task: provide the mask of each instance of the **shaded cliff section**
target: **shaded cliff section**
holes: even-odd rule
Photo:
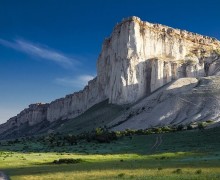
[[[107,100],[109,104],[123,105],[132,104],[151,94],[163,86],[177,79],[185,77],[192,77],[196,78],[218,74],[220,67],[220,42],[216,39],[183,30],[175,29],[162,25],[142,21],[136,17],[126,18],[114,28],[111,36],[104,41],[97,63],[97,77],[87,83],[89,84],[81,91],[68,95],[64,98],[58,99],[48,104],[37,103],[31,105],[16,116],[10,119],[5,123],[0,126],[0,135],[11,129],[15,129],[20,127],[25,124],[29,127],[33,127],[38,125],[47,126],[50,124],[75,118],[83,113],[94,105]]]

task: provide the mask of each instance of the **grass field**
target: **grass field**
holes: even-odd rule
[[[33,141],[23,143],[19,143],[9,146],[5,145],[0,147],[0,169],[7,173],[12,179],[90,179],[199,179],[220,179],[220,128],[216,128],[199,131],[198,130],[161,134],[143,135],[128,137],[124,137],[110,143],[105,144],[101,144],[93,142],[80,141],[77,145],[57,147],[52,148]],[[82,159],[82,162],[75,164],[52,164],[53,161],[62,158],[67,158]]]

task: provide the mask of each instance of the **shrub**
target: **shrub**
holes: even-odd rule
[[[124,177],[126,175],[124,173],[120,173],[119,175],[118,173],[118,177]]]
[[[203,130],[205,127],[205,123],[204,122],[200,122],[198,125],[198,129],[201,130]]]
[[[103,134],[104,130],[101,128],[96,128],[95,130],[95,134],[98,135],[99,135]]]
[[[165,158],[167,157],[163,156],[159,158],[162,160],[167,159]]]
[[[187,130],[192,130],[193,128],[191,124],[187,125]]]
[[[127,129],[125,131],[125,136],[130,136],[135,134],[137,132],[135,130]]]
[[[110,143],[111,141],[119,139],[118,138],[118,136],[122,136],[120,134],[120,132],[110,132],[106,129],[102,128],[97,128],[92,132],[87,134],[86,137],[87,142],[96,141],[100,143]]]
[[[173,173],[180,174],[182,173],[182,169],[177,169],[173,171]]]
[[[146,132],[142,129],[140,129],[136,131],[135,134],[140,135],[144,135],[145,133]]]
[[[201,174],[202,172],[202,170],[200,168],[198,171],[197,169],[195,173],[197,174]]]
[[[115,133],[117,137],[121,137],[123,134],[123,133],[119,131],[115,131]]]
[[[168,126],[165,126],[161,128],[161,131],[166,132],[172,132],[174,130],[172,128]]]
[[[184,126],[181,124],[177,126],[177,131],[179,131],[183,130]]]
[[[155,133],[161,133],[162,131],[162,129],[158,127],[159,128],[154,128],[151,130]]]
[[[60,159],[58,160],[54,160],[53,163],[56,164],[74,164],[82,162],[82,159]]]
[[[64,140],[68,141],[66,142],[70,144],[68,145],[72,145],[75,144],[76,146],[77,142],[77,138],[73,135],[66,135],[68,136],[64,136]]]
[[[153,134],[153,131],[150,129],[146,130],[145,129],[145,133],[146,135]]]

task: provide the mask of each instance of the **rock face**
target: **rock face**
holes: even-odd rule
[[[58,120],[73,118],[79,115],[92,106],[106,99],[106,97],[101,97],[100,94],[101,94],[98,90],[97,82],[97,78],[94,79],[88,82],[88,84],[82,91],[74,93],[75,94],[68,95],[64,98],[59,99],[52,102],[48,105],[47,114],[47,120],[51,122]]]
[[[97,77],[99,82],[105,82],[102,88],[111,103],[121,104],[132,103],[141,98],[154,91],[160,87],[173,80],[183,77],[200,77],[215,74],[218,68],[219,52],[220,42],[215,39],[189,32],[171,28],[166,26],[141,21],[138,17],[132,17],[127,19],[126,19],[115,27],[111,37],[105,40],[98,62],[98,75]]]
[[[31,105],[15,117],[10,119],[4,124],[0,126],[0,133],[13,127],[18,126],[22,123],[27,123],[31,126],[45,120],[52,122],[59,120],[69,119],[79,115],[92,106],[104,100],[109,99],[109,103],[118,104],[128,104],[133,103],[142,98],[149,95],[159,88],[174,80],[184,77],[203,77],[218,74],[220,69],[220,42],[213,38],[177,29],[172,28],[158,24],[154,24],[142,21],[136,17],[131,17],[124,20],[114,28],[112,35],[104,41],[100,55],[97,64],[97,77],[88,83],[88,84],[82,91],[75,93],[54,101],[49,104],[39,104]]]
[[[220,122],[220,85],[220,76],[208,76],[210,77],[194,78],[181,78],[165,86],[146,98],[144,98],[136,104],[125,113],[117,118],[108,125],[108,127],[113,127],[112,130],[124,130],[129,128],[132,129],[143,129],[155,127],[161,127],[169,125],[190,124],[194,122],[202,121],[211,120],[215,122]],[[118,122],[123,122],[121,124]]]
[[[42,121],[47,120],[47,114],[48,104],[36,103],[38,104],[33,104],[29,105],[29,108],[27,108],[22,111],[16,116],[11,118],[5,123],[1,125],[0,126],[0,134],[7,130],[12,128],[16,128],[23,124],[27,123],[31,126],[33,126],[36,124],[37,124]]]

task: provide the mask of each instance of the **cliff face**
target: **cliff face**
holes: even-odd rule
[[[29,107],[20,112],[17,116],[11,118],[5,123],[1,125],[0,126],[0,134],[9,129],[13,128],[17,128],[21,125],[27,123],[31,126],[35,126],[34,125],[39,123],[42,121],[47,120],[47,114],[48,104],[44,104],[38,103],[37,104],[33,104],[29,105]]]
[[[88,84],[82,91],[74,93],[75,94],[68,95],[64,98],[59,99],[54,101],[49,104],[47,111],[47,120],[51,122],[58,120],[73,118],[79,115],[92,106],[106,99],[100,97],[100,93],[101,94],[98,90],[97,82],[97,78],[94,79],[88,82]]]
[[[0,134],[10,128],[18,126],[22,123],[27,123],[32,126],[44,120],[50,121],[50,122],[72,118],[79,115],[92,106],[104,100],[109,99],[109,103],[118,104],[124,104],[133,103],[142,98],[148,95],[162,86],[176,79],[183,77],[200,77],[217,74],[220,68],[219,62],[220,44],[216,39],[161,25],[144,22],[135,16],[130,18],[125,19],[119,24],[114,29],[111,37],[105,40],[97,63],[97,77],[88,83],[88,84],[82,91],[75,93],[54,101],[49,104],[39,104],[31,105],[15,117],[10,119],[4,124],[0,126]]]
[[[111,37],[105,40],[100,57],[99,58],[97,67],[98,71],[98,77],[99,82],[105,82],[103,89],[109,100],[110,103],[122,104],[131,103],[154,91],[160,87],[173,80],[183,77],[199,77],[208,75],[212,75],[217,72],[219,55],[218,50],[220,46],[220,42],[215,39],[189,32],[171,28],[166,26],[141,21],[138,17],[133,17],[124,20],[115,27]]]

